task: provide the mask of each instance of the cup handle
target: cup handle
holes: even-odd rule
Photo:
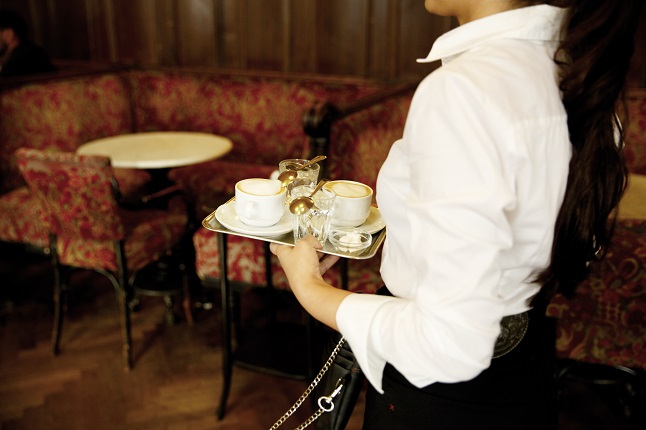
[[[243,215],[246,219],[251,220],[253,220],[255,216],[256,211],[255,208],[256,207],[255,203],[251,201],[248,201],[244,203],[243,208]]]

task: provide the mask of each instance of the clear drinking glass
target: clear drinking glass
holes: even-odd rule
[[[312,197],[314,204],[310,211],[303,214],[294,216],[294,242],[308,235],[312,235],[324,246],[330,229],[336,194],[331,190],[323,188]],[[292,190],[292,199],[302,196],[308,196],[314,191],[316,184],[294,186]]]
[[[316,163],[297,171],[297,178],[292,183],[288,184],[286,188],[287,191],[286,200],[287,205],[291,202],[291,190],[297,186],[307,184],[317,184],[320,171],[320,166],[317,162]],[[279,174],[289,169],[293,169],[294,167],[302,165],[310,160],[304,159],[286,159],[279,162]]]

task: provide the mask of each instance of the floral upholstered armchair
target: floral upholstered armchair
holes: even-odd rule
[[[179,246],[186,233],[187,219],[187,209],[182,198],[168,201],[168,209],[127,210],[120,207],[116,197],[117,186],[109,158],[94,156],[78,156],[73,153],[49,152],[36,149],[20,148],[16,153],[19,168],[31,192],[41,207],[42,221],[50,235],[49,245],[55,269],[54,296],[55,310],[52,344],[55,355],[59,352],[63,315],[69,275],[74,269],[90,269],[105,275],[112,283],[116,291],[122,318],[124,365],[129,370],[133,364],[131,345],[129,300],[132,296],[138,272]]]

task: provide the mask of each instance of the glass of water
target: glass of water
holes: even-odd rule
[[[336,195],[333,191],[324,187],[311,197],[315,205],[308,211],[300,215],[294,215],[294,242],[308,235],[312,235],[324,246],[330,230]],[[292,199],[302,196],[309,196],[314,190],[317,184],[305,184],[296,186],[292,190]]]
[[[300,185],[307,184],[317,184],[320,171],[320,166],[317,162],[311,165],[297,171],[297,175],[296,179],[287,185],[286,190],[287,188],[286,203],[288,206],[291,201],[292,189]],[[279,174],[287,170],[294,169],[310,161],[306,159],[287,159],[280,161],[278,170]]]

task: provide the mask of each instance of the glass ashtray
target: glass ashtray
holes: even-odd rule
[[[328,238],[329,242],[334,246],[337,251],[352,254],[360,253],[371,245],[372,241],[372,235],[359,228],[343,227],[337,227],[330,231]]]

